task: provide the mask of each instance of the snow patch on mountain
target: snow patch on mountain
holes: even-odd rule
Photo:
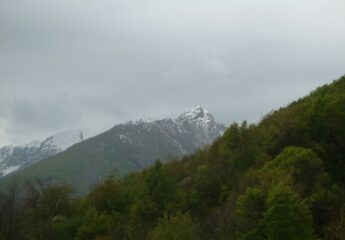
[[[223,134],[225,127],[215,121],[212,115],[205,109],[198,105],[184,112],[174,119],[168,118],[160,120],[156,120],[146,117],[136,121],[131,121],[114,126],[107,134],[111,134],[110,141],[102,139],[96,146],[98,152],[104,154],[111,149],[113,157],[116,151],[120,154],[127,154],[132,157],[142,153],[146,160],[139,159],[135,161],[135,164],[142,167],[149,166],[152,159],[159,158],[163,160],[170,156],[179,157],[193,152],[197,149],[212,143],[217,138]],[[49,137],[42,141],[34,141],[21,146],[9,146],[0,148],[0,177],[29,166],[63,151],[72,146],[88,138],[97,135],[89,130],[83,130],[75,129],[60,132]],[[123,148],[124,144],[128,145]]]
[[[151,123],[155,121],[151,118],[146,116],[144,116],[144,117],[140,119],[137,121],[135,122],[138,123]]]
[[[7,146],[0,148],[0,177],[7,175],[19,169],[26,167],[58,153],[83,140],[92,136],[92,131],[86,130],[73,129],[60,132],[49,137],[42,141],[36,140],[26,144],[19,146]]]
[[[125,135],[124,134],[120,134],[119,137],[120,140],[125,143],[132,143],[131,139]]]
[[[214,119],[212,115],[205,109],[203,108],[199,105],[196,106],[190,110],[184,112],[180,115],[178,119],[183,120],[195,120],[202,121],[206,123],[208,123],[214,121]]]
[[[83,132],[80,130],[67,130],[69,131],[64,131],[56,134],[50,137],[43,141],[42,146],[43,144],[43,147],[55,148],[62,151],[75,144],[79,142],[84,140]]]
[[[152,151],[159,152],[156,148],[161,144],[164,149],[170,149],[172,155],[180,156],[191,153],[197,149],[212,143],[216,138],[222,135],[225,130],[223,125],[217,123],[211,114],[201,106],[197,105],[191,109],[182,113],[176,119],[167,118],[159,120],[153,120],[149,118],[143,118],[137,121],[128,121],[123,124],[118,125],[114,127],[112,132],[114,137],[118,139],[123,143],[127,143],[136,146],[142,146],[148,148],[152,148]]]
[[[10,166],[6,168],[2,169],[2,176],[5,176],[17,170],[21,167],[20,165],[16,165],[14,166]]]
[[[4,161],[5,160],[7,156],[11,155],[13,152],[14,146],[6,146],[2,148],[0,148],[0,163]]]
[[[27,148],[39,148],[41,144],[41,141],[36,140],[34,141],[33,141],[22,146],[22,147]]]

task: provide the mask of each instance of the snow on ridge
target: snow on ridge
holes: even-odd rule
[[[9,166],[1,171],[2,176],[5,176],[11,173],[12,172],[16,171],[17,170],[22,166],[20,165],[16,165],[14,166]]]
[[[205,109],[199,105],[196,105],[196,106],[189,110],[182,113],[177,119],[179,121],[198,121],[203,124],[206,125],[211,124],[209,123],[214,123],[215,121],[213,117],[209,112],[209,111]]]
[[[151,118],[146,116],[143,117],[137,121],[135,122],[138,123],[151,123],[155,121]]]
[[[119,125],[133,125],[147,123],[156,123],[164,121],[171,121],[176,123],[180,123],[186,121],[193,122],[198,125],[202,125],[206,127],[211,124],[211,125],[216,122],[215,121],[213,117],[208,110],[204,108],[199,105],[195,105],[192,109],[185,111],[182,113],[176,118],[175,119],[171,118],[164,118],[159,120],[155,120],[149,117],[145,116],[141,118],[138,120],[132,120],[126,121]]]
[[[12,145],[8,145],[10,146],[5,146],[1,148],[0,149],[0,163],[4,161],[5,160],[7,156],[12,154],[15,147]]]
[[[121,134],[120,133],[119,138],[122,142],[128,143],[132,143],[131,139],[127,136],[123,134]]]
[[[31,164],[53,155],[62,151],[77,143],[82,141],[86,138],[93,136],[94,132],[90,130],[86,130],[87,137],[83,131],[75,129],[60,132],[51,136],[47,138],[43,141],[33,141],[23,145],[19,146],[7,146],[0,148],[0,177],[7,175],[23,167],[29,166]]]
[[[78,129],[73,129],[75,130],[69,130],[63,131],[53,135],[45,140],[43,141],[42,145],[48,147],[53,147],[59,150],[64,150],[73,145],[79,142],[84,140],[83,131],[82,131]]]
[[[35,140],[33,141],[21,146],[21,147],[28,148],[39,148],[41,144],[41,141],[37,140]]]

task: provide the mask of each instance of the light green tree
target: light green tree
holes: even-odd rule
[[[264,217],[261,225],[262,233],[270,240],[315,240],[314,229],[312,215],[307,204],[301,200],[299,196],[290,188],[282,184],[273,188],[269,193],[267,201],[267,210],[264,214]]]
[[[153,229],[149,235],[149,240],[194,240],[198,239],[197,234],[197,226],[193,223],[189,214],[183,214],[179,212],[172,216],[165,215],[159,222],[157,226]]]

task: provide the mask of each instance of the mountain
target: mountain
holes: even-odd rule
[[[74,145],[66,150],[60,153],[13,174],[5,179],[10,179],[14,177],[23,179],[32,177],[47,178],[51,178],[55,181],[70,184],[74,186],[82,192],[86,192],[90,186],[106,176],[112,171],[116,171],[120,176],[124,176],[131,172],[140,170],[153,164],[157,158],[164,162],[173,158],[177,158],[191,153],[213,142],[217,137],[221,136],[225,128],[223,125],[216,123],[212,115],[205,109],[199,106],[197,106],[183,113],[175,119],[168,118],[160,120],[151,120],[147,118],[116,125],[111,129],[103,133]]]
[[[83,131],[74,129],[76,130],[69,130],[60,132],[49,137],[43,141],[33,141],[27,144],[20,146],[7,146],[0,148],[0,177],[3,177],[17,170],[23,169],[44,159],[54,155],[66,149],[74,144],[84,140],[85,133]]]
[[[337,81],[319,88],[307,96],[297,100],[267,115],[257,124],[233,123],[222,135],[209,146],[179,160],[163,164],[157,160],[153,166],[120,179],[111,176],[97,183],[86,196],[76,196],[68,186],[46,182],[33,182],[24,186],[26,190],[19,202],[16,185],[11,185],[4,191],[0,191],[0,239],[7,239],[45,239],[121,239],[138,240],[183,239],[282,240],[344,240],[345,233],[345,76]],[[125,135],[114,137],[128,143],[137,140],[132,138],[142,134],[134,134],[138,129],[143,132],[155,121],[143,120],[138,122],[116,127],[104,134],[75,145],[60,154],[70,154],[69,162],[74,162],[72,152],[81,155],[77,160],[81,163],[95,150],[87,151],[98,142],[101,153],[107,151],[107,138],[111,139],[115,130]],[[197,121],[193,125],[214,132],[215,128],[208,125],[206,114],[190,111],[173,120],[181,131],[192,122]],[[133,130],[133,135],[126,134],[121,128]],[[74,171],[81,176],[78,172],[85,170],[81,167]],[[96,161],[92,161],[95,172],[97,170]],[[157,147],[165,146],[156,141]],[[142,137],[148,142],[151,138]],[[62,159],[53,157],[57,162]],[[49,162],[45,160],[38,164]]]

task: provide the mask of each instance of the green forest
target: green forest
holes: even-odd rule
[[[45,179],[29,179],[21,185],[11,182],[0,194],[0,240],[116,240],[120,239],[133,240],[269,240],[345,240],[345,76],[332,83],[318,88],[307,96],[268,114],[258,124],[233,123],[222,136],[211,145],[188,156],[163,164],[158,159],[153,166],[140,172],[133,173],[121,179],[115,173],[91,188],[88,194],[80,196],[75,193],[72,186],[60,185]]]

